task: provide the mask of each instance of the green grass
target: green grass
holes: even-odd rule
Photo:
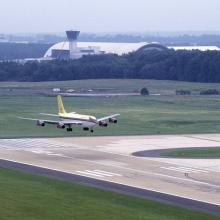
[[[11,91],[10,88],[16,88],[45,89],[57,87],[93,89],[104,88],[108,91],[115,92],[129,92],[147,86],[152,92],[164,94],[160,96],[140,97],[70,97],[64,97],[65,106],[67,111],[75,111],[84,114],[91,114],[100,117],[113,113],[120,113],[119,124],[115,126],[111,126],[107,128],[96,128],[94,135],[134,135],[157,134],[207,133],[220,133],[220,96],[183,96],[165,95],[175,93],[175,89],[189,89],[196,92],[202,89],[213,88],[220,89],[220,84],[208,84],[166,81],[144,80],[86,80],[84,81],[50,82],[32,83],[0,82],[0,138],[23,137],[67,136],[71,136],[92,135],[75,127],[73,133],[68,133],[64,130],[60,130],[50,126],[43,128],[36,127],[34,122],[24,121],[17,119],[16,116],[39,118],[50,118],[38,115],[40,112],[49,113],[57,113],[56,98],[39,95],[27,92]]]
[[[67,111],[74,111],[86,114],[91,114],[100,117],[113,113],[120,113],[118,125],[112,125],[107,128],[96,128],[94,135],[133,135],[156,134],[171,134],[194,133],[220,133],[220,97],[204,97],[196,96],[190,97],[164,96],[155,97],[151,96],[149,97],[117,97],[113,98],[99,97],[86,98],[78,97],[64,97],[63,100]],[[68,133],[64,130],[58,129],[55,126],[37,127],[33,121],[24,121],[15,117],[19,116],[37,118],[51,118],[39,115],[40,112],[49,113],[57,113],[56,97],[11,95],[0,95],[0,138],[11,137],[24,137],[57,136],[92,135],[88,132],[84,132],[78,128],[74,128],[74,132]]]
[[[0,89],[10,89],[17,88],[21,89],[24,88],[41,89],[64,88],[70,88],[77,89],[82,88],[86,90],[91,89],[104,91],[109,92],[132,92],[136,90],[140,90],[141,88],[146,87],[153,93],[158,93],[164,95],[171,95],[175,94],[175,91],[180,89],[187,90],[191,90],[193,94],[198,94],[201,90],[214,89],[220,90],[220,83],[197,83],[174,81],[169,81],[165,80],[161,81],[157,80],[134,80],[136,79],[129,80],[123,79],[125,80],[111,79],[102,79],[100,80],[84,80],[66,81],[44,82],[0,82]]]
[[[33,220],[37,219],[44,220],[56,219],[63,220],[73,219],[82,220],[125,220],[123,219],[130,220],[145,220],[143,219],[152,220],[176,220],[216,220],[220,217],[215,217],[210,215],[159,203],[134,197],[128,196],[80,185],[33,175],[1,168],[0,169],[0,219],[3,220]]]
[[[195,149],[191,148],[193,149],[177,150],[173,151],[160,154],[163,156],[177,157],[192,158],[219,158],[220,156],[220,148],[213,148]]]

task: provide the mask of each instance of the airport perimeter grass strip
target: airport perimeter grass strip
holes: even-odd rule
[[[56,219],[63,220],[73,219],[82,220],[125,220],[145,220],[143,219],[152,220],[216,220],[220,218],[211,215],[163,204],[147,200],[89,187],[62,181],[16,171],[3,168],[0,168],[0,219],[3,220],[26,220],[24,219],[33,220],[37,219],[44,220]]]
[[[161,153],[161,156],[177,157],[190,158],[220,158],[220,148],[207,148],[201,149],[203,148],[197,149],[190,148],[192,149],[178,150],[172,151],[164,153]]]

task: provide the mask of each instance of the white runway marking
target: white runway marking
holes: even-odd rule
[[[105,173],[100,172],[93,170],[95,171],[86,170],[86,172],[90,173],[94,173],[98,175],[100,175],[104,177],[106,176],[107,177],[111,177],[114,175],[107,174],[103,174]]]
[[[99,170],[85,170],[83,171],[75,171],[78,173],[88,176],[93,176],[102,178],[107,177],[121,176],[123,175],[115,173]]]
[[[129,164],[122,162],[121,162],[110,160],[98,160],[97,163],[99,163],[103,165],[103,164],[108,165],[115,165],[122,166],[126,166]]]
[[[115,173],[105,171],[99,170],[94,170],[101,173],[108,174],[115,176],[122,176],[122,175]]]
[[[89,176],[92,177],[90,176],[97,177],[101,177],[101,178],[104,176],[96,174],[84,171],[76,171],[76,172],[85,176]]]
[[[27,150],[31,148],[43,148],[41,147],[48,148],[54,148],[71,147],[75,147],[76,149],[76,146],[74,145],[62,143],[47,139],[30,139],[26,138],[28,139],[2,139],[0,142],[0,148],[3,148],[9,150]]]
[[[164,169],[178,172],[185,173],[208,173],[208,171],[199,169],[192,168],[186,167],[161,167],[159,168]]]

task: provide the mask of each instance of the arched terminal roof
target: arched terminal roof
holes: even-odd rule
[[[167,47],[162,45],[158,43],[148,43],[144,42],[136,43],[119,43],[99,42],[78,42],[77,45],[78,49],[84,51],[91,49],[95,49],[96,52],[101,52],[96,54],[105,53],[111,53],[120,55],[125,54],[132,52],[138,51],[153,50],[157,50],[161,51],[169,49],[180,50],[198,50],[202,51],[213,50],[220,50],[218,47],[214,46],[169,46]],[[62,42],[55,44],[47,50],[47,51],[44,56],[46,58],[50,58],[52,54],[52,50],[61,50],[65,51],[69,50],[69,42],[65,41],[67,42]]]
[[[146,42],[134,43],[117,43],[99,42],[79,42],[78,41],[77,46],[79,49],[88,48],[99,48],[99,50],[105,53],[112,53],[120,55],[136,51],[147,44]],[[49,48],[45,54],[44,57],[51,57],[52,51],[53,50],[69,50],[69,43],[67,42],[61,42],[59,43],[58,43]]]

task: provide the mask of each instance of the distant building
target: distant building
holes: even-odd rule
[[[90,45],[83,46],[81,47],[78,42],[77,40],[80,33],[80,31],[69,30],[71,31],[66,31],[67,39],[67,41],[65,42],[61,42],[54,45],[50,48],[49,49],[44,56],[44,58],[61,59],[76,59],[80,58],[84,55],[89,55],[102,54],[102,52],[99,47]]]
[[[59,88],[53,88],[53,92],[61,92],[61,89]]]
[[[67,41],[58,43],[54,45],[48,49],[44,56],[45,59],[49,58],[56,59],[76,59],[80,58],[84,55],[95,55],[111,53],[120,55],[125,54],[139,50],[164,50],[168,49],[164,46],[157,43],[150,43],[150,44],[145,42],[135,43],[117,43],[95,42],[78,42],[77,40],[80,33],[79,31],[69,30],[71,31],[66,31],[67,37]]]
[[[92,55],[107,54],[109,53],[121,55],[136,51],[157,50],[161,51],[169,49],[180,50],[198,50],[202,51],[213,50],[220,50],[220,48],[213,46],[169,46],[167,47],[158,43],[149,43],[145,42],[133,43],[120,43],[98,42],[78,42],[77,40],[80,33],[79,31],[74,31],[66,31],[67,37],[67,41],[61,42],[54,45],[48,49],[44,56],[44,59],[76,59],[80,58],[84,55]]]
[[[180,50],[193,50],[208,51],[214,51],[212,50],[216,51],[219,51],[220,49],[219,47],[215,46],[174,46],[172,47],[168,47],[169,49]]]

